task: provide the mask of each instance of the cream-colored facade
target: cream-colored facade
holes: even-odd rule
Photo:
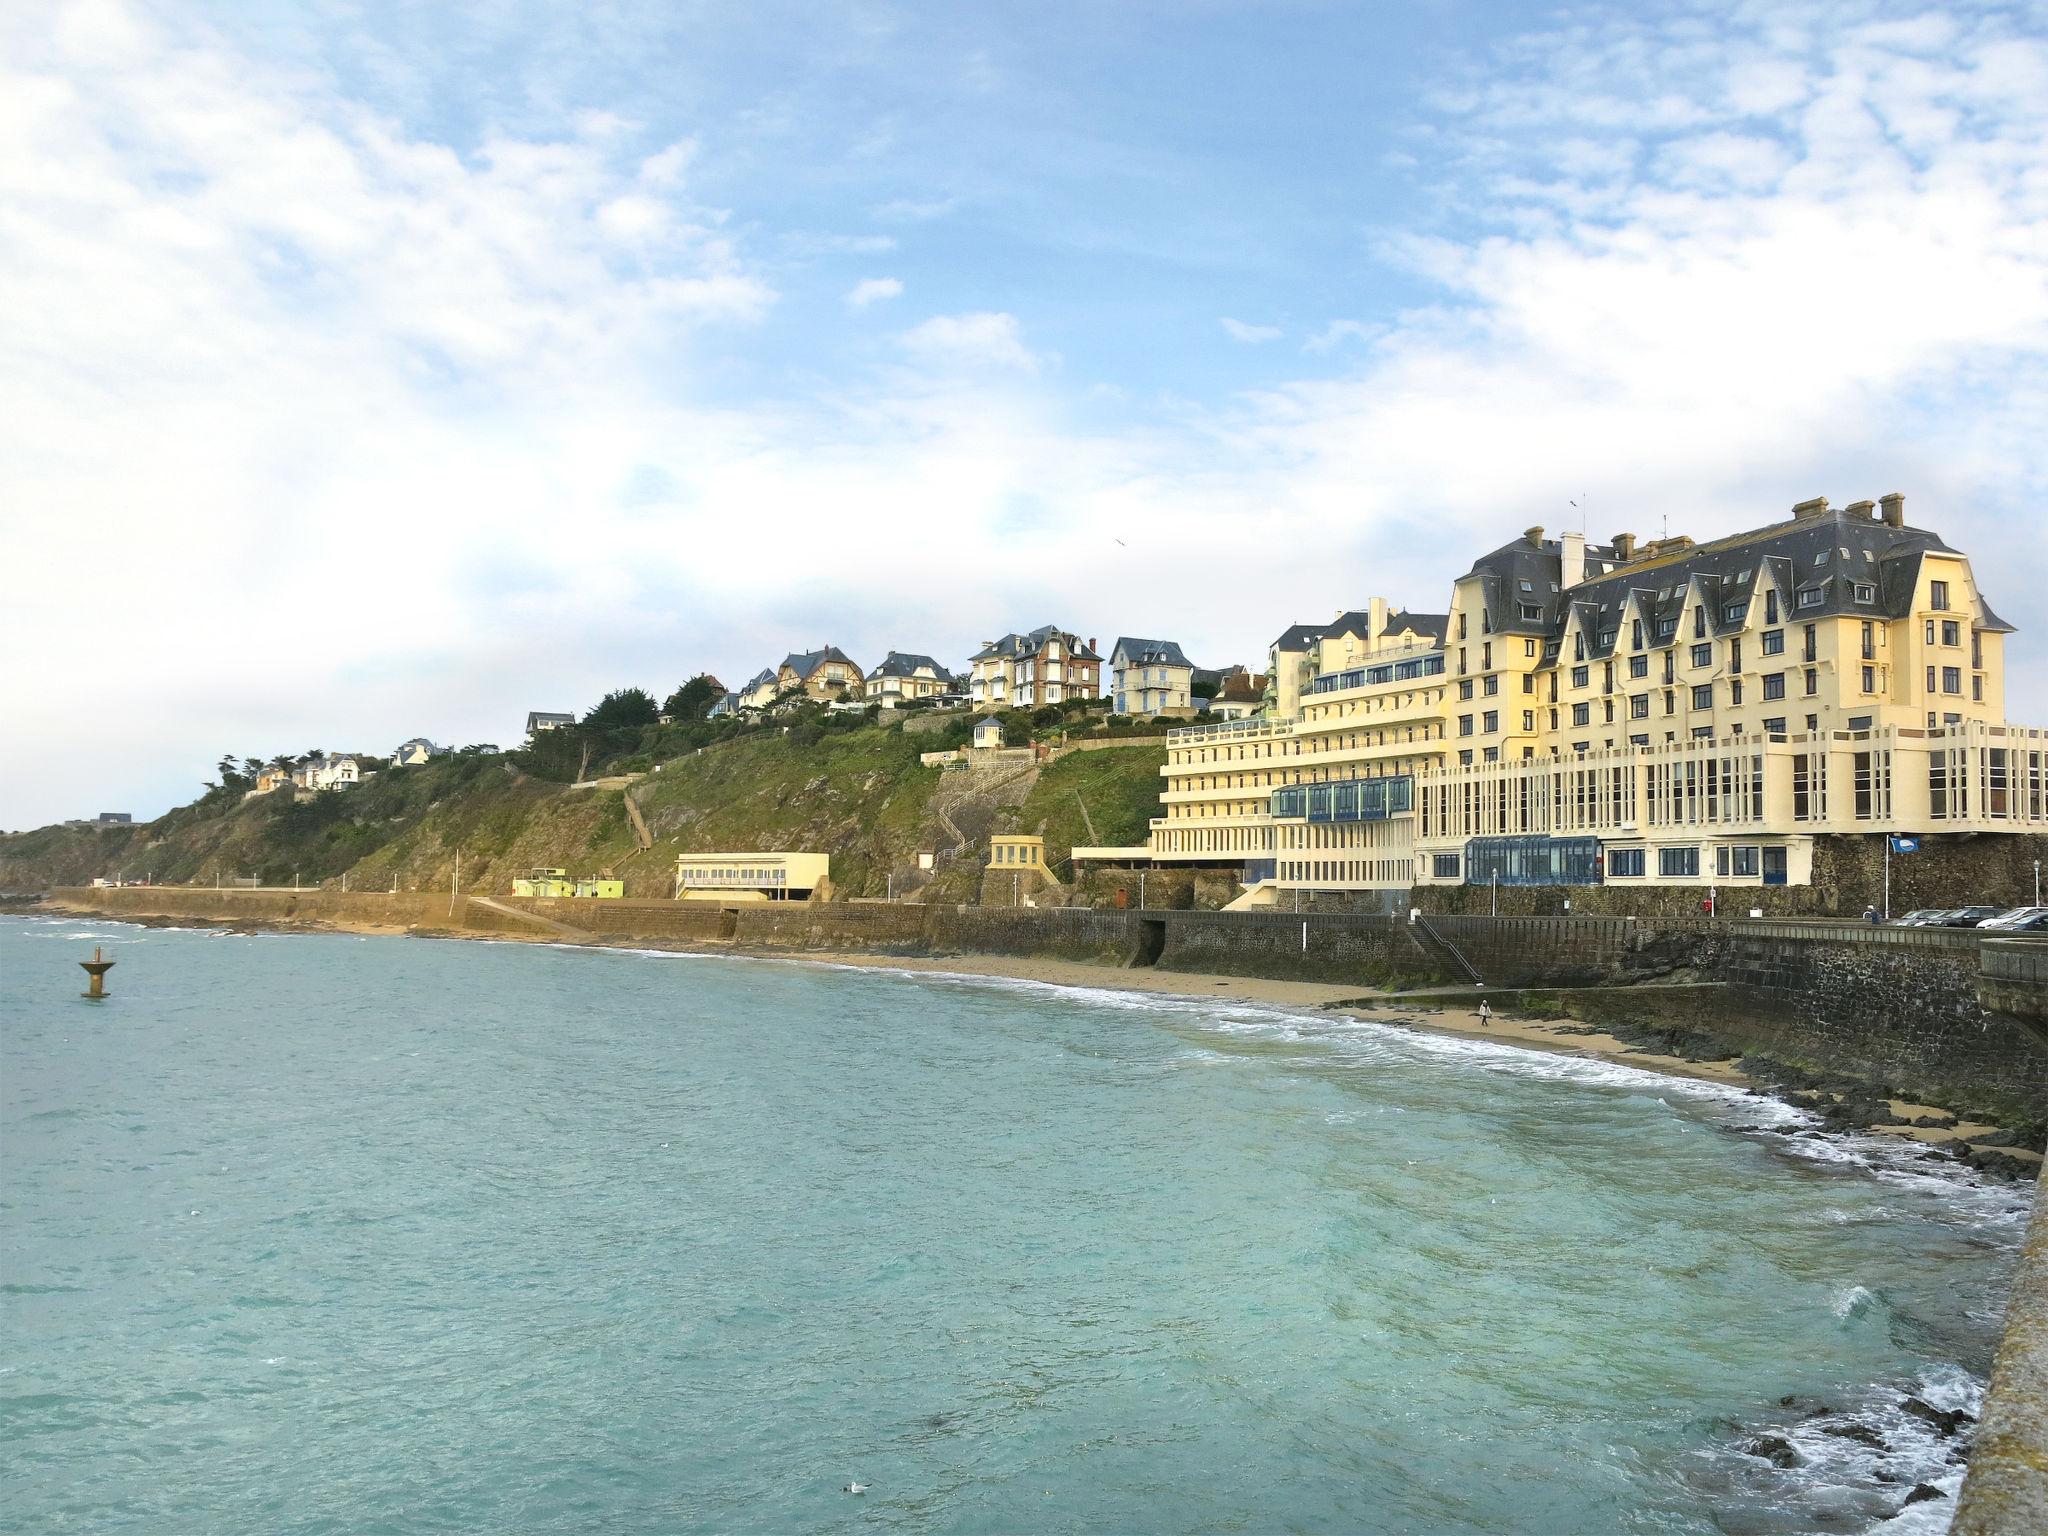
[[[953,677],[932,658],[925,655],[892,651],[865,679],[865,699],[891,709],[902,703],[939,696],[952,691],[955,685]]]
[[[2003,722],[2003,624],[1983,601],[1967,558],[1905,522],[1901,497],[1839,509],[1803,502],[1788,521],[1713,543],[1545,540],[1540,528],[1483,558],[1456,583],[1447,615],[1405,615],[1379,601],[1323,626],[1296,626],[1275,643],[1265,717],[1170,732],[1161,808],[1146,849],[1076,849],[1076,858],[1244,865],[1247,882],[1268,888],[1382,890],[1494,875],[1530,883],[1603,881],[1802,883],[1817,833],[2041,830],[2048,740]]]
[[[828,703],[864,697],[865,676],[859,665],[836,647],[828,645],[812,653],[791,653],[777,670],[777,696],[790,695],[799,691],[810,700]]]
[[[677,862],[676,897],[681,900],[744,902],[807,899],[829,887],[829,855],[786,852],[740,852],[680,855]]]

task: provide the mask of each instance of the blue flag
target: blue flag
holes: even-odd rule
[[[1920,851],[1920,838],[1893,834],[1890,838],[1890,847],[1893,852],[1901,854],[1908,854]]]

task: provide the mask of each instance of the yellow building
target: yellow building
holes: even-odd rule
[[[1076,858],[1241,867],[1246,883],[1271,889],[1400,890],[1414,883],[1504,878],[1527,884],[1604,880],[1803,882],[1816,833],[2041,830],[2048,740],[2003,724],[2003,623],[1981,598],[1967,557],[1905,521],[1901,496],[1831,510],[1823,499],[1799,504],[1789,520],[1719,541],[1545,538],[1540,528],[1484,556],[1456,581],[1446,615],[1392,613],[1381,600],[1323,626],[1294,626],[1275,643],[1265,717],[1170,732],[1161,811],[1145,849],[1076,849]]]
[[[834,646],[827,645],[814,652],[789,654],[777,671],[777,693],[786,696],[799,691],[809,699],[829,703],[845,699],[860,699],[864,692],[864,675],[859,665]]]
[[[683,854],[677,860],[676,899],[739,902],[806,900],[829,892],[829,856],[824,854],[776,852]]]
[[[513,882],[513,894],[524,897],[567,898],[576,895],[576,884],[569,880],[565,868],[535,868],[527,877],[515,878]]]

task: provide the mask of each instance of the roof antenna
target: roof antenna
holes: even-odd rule
[[[1581,533],[1583,537],[1588,530],[1587,508],[1582,505],[1582,501],[1589,501],[1589,496],[1582,490],[1580,500],[1573,500],[1568,498],[1568,504],[1581,513]]]

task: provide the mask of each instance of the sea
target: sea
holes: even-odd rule
[[[726,956],[346,935],[258,935],[33,918],[0,920],[0,1530],[39,1533],[1624,1533],[1935,1532],[1946,1528],[1967,1442],[1929,1419],[1979,1406],[2025,1216],[2019,1194],[1873,1136],[1826,1136],[1803,1113],[1744,1090],[1371,1022],[1252,1004]],[[80,998],[93,947],[116,960],[104,1003]]]

